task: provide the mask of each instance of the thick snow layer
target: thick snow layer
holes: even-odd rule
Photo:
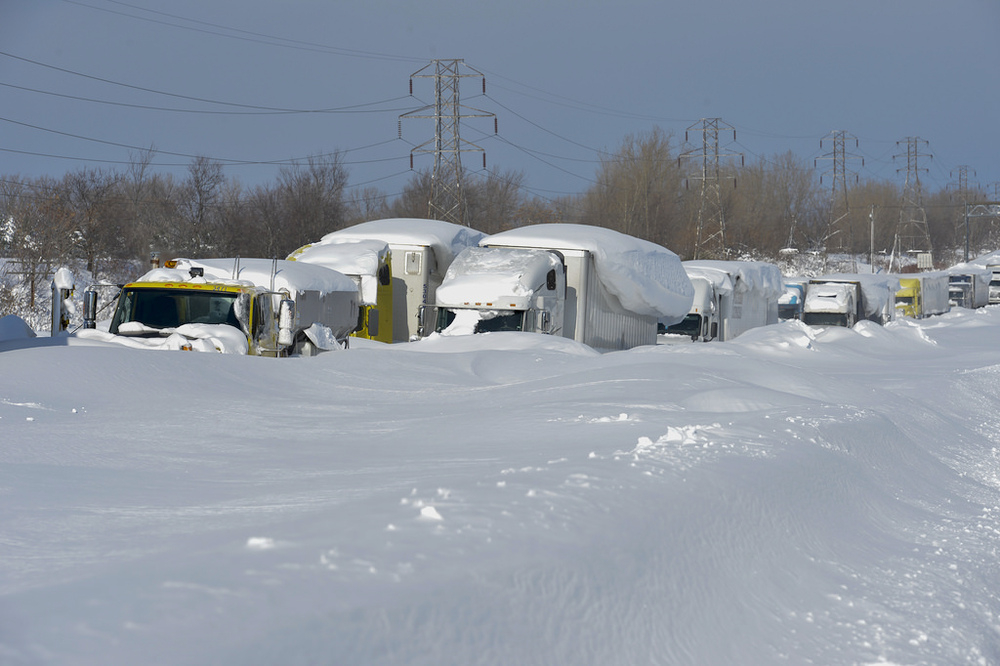
[[[289,260],[322,266],[342,273],[355,279],[360,287],[360,293],[363,303],[367,305],[374,305],[377,299],[378,277],[378,270],[389,254],[389,248],[386,242],[372,239],[364,240],[335,238],[328,242],[303,246],[288,256]]]
[[[6,315],[0,318],[0,342],[31,338],[36,336],[35,331],[20,317],[16,315]]]
[[[897,277],[889,274],[833,274],[812,278],[813,281],[840,282],[856,282],[860,284],[864,301],[865,317],[880,313],[884,313],[891,316],[895,308],[895,296],[899,289],[899,283]],[[813,290],[813,284],[809,284],[808,290]],[[809,299],[807,294],[807,304]]]
[[[151,270],[137,280],[144,282],[190,282],[203,284],[207,282],[238,283],[253,285],[277,291],[287,289],[293,296],[302,291],[315,291],[322,294],[338,292],[356,293],[359,287],[352,279],[343,274],[325,267],[295,261],[259,259],[226,259],[178,259],[176,269],[160,268]],[[190,268],[204,268],[204,277],[191,277]],[[235,274],[238,260],[238,275]]]
[[[222,324],[206,324],[198,323],[184,324],[175,328],[153,329],[138,322],[126,322],[119,326],[120,336],[96,329],[82,329],[75,334],[80,338],[112,343],[139,349],[169,351],[186,350],[208,352],[218,352],[230,354],[247,354],[249,350],[247,337],[243,332],[233,326]],[[128,336],[129,332],[137,333],[145,332],[159,332],[160,337],[149,338]]]
[[[678,321],[686,315],[691,307],[694,291],[677,255],[662,246],[608,229],[594,226],[571,224],[542,224],[523,227],[489,236],[481,241],[479,245],[588,251],[593,255],[598,279],[610,293],[614,294],[626,309],[637,314]]]
[[[435,299],[438,306],[459,305],[471,302],[496,303],[512,298],[522,301],[537,290],[546,288],[546,274],[552,270],[563,271],[562,263],[555,254],[544,250],[470,247],[462,251],[448,269],[443,282],[436,291]],[[524,301],[520,306],[525,308],[532,305]]]
[[[414,218],[389,218],[370,221],[332,232],[322,237],[321,243],[325,244],[349,239],[377,239],[391,244],[402,244],[422,246],[430,246],[434,251],[440,266],[447,266],[463,248],[478,244],[485,234],[470,228],[438,220]]]
[[[685,272],[691,277],[703,277],[711,282],[723,293],[730,293],[735,289],[745,292],[754,292],[771,301],[778,299],[784,292],[784,279],[778,266],[767,262],[749,261],[731,261],[698,260],[682,262]]]
[[[344,352],[290,359],[144,352],[66,336],[10,339],[0,344],[0,658],[4,666],[98,666],[237,664],[521,665],[748,664],[988,664],[1000,663],[1000,345],[1000,308],[988,307],[919,320],[813,329],[794,321],[753,329],[732,342],[649,347],[602,354],[562,337],[501,333],[388,345],[358,339]]]
[[[75,287],[75,281],[72,273],[67,267],[59,267],[54,273],[52,282],[53,286],[57,289],[73,290]]]

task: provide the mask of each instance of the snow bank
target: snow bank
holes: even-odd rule
[[[775,264],[753,261],[735,261],[698,260],[682,262],[684,269],[689,277],[702,277],[712,282],[720,293],[727,293],[736,290],[743,292],[759,292],[769,300],[778,299],[784,292],[784,280],[780,270]]]
[[[480,245],[490,247],[513,247],[587,251],[593,255],[598,279],[609,292],[615,295],[625,308],[638,314],[663,318],[682,318],[691,308],[694,291],[679,259],[675,253],[659,245],[600,227],[572,224],[543,224],[524,227],[496,234],[480,241]]]
[[[370,239],[333,238],[329,241],[303,246],[288,256],[288,260],[321,266],[337,271],[355,279],[359,286],[363,304],[372,305],[376,303],[378,282],[378,270],[389,254],[389,246],[385,241]]]
[[[187,282],[199,284],[210,282],[250,285],[275,290],[288,289],[293,295],[301,291],[316,291],[323,294],[337,292],[357,293],[358,286],[352,279],[341,273],[325,267],[296,261],[257,259],[203,259],[195,260],[182,258],[177,260],[176,268],[155,268],[139,278],[137,282]],[[205,277],[191,277],[190,268],[203,268]],[[238,261],[238,276],[236,273]]]
[[[471,228],[438,220],[415,218],[387,218],[363,223],[329,233],[322,237],[320,243],[325,244],[348,240],[376,239],[391,244],[405,244],[431,247],[440,265],[447,267],[464,248],[478,244],[486,235]]]
[[[461,305],[471,302],[517,302],[516,308],[522,309],[531,306],[524,298],[530,297],[539,286],[545,285],[546,275],[550,270],[563,270],[560,260],[554,253],[545,250],[469,247],[462,251],[451,264],[441,285],[436,291],[436,303],[440,306]]]
[[[0,342],[4,342],[12,340],[21,340],[36,337],[35,331],[20,317],[16,315],[7,315],[0,318]]]

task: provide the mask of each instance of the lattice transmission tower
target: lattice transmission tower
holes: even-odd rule
[[[681,154],[678,158],[678,165],[682,159],[698,158],[701,163],[700,175],[692,176],[701,181],[701,187],[697,226],[696,240],[693,258],[725,258],[728,253],[725,237],[725,211],[722,203],[721,188],[722,173],[721,158],[739,156],[742,164],[742,153],[724,152],[720,149],[719,136],[720,130],[731,131],[735,142],[735,129],[718,118],[704,118],[697,123],[688,128],[685,133],[685,143],[691,145],[688,133],[695,132],[701,133],[702,138],[700,144]]]
[[[428,205],[428,217],[468,226],[466,198],[463,187],[463,169],[460,156],[464,152],[482,152],[484,169],[486,162],[485,150],[460,137],[460,124],[463,119],[477,117],[494,117],[494,133],[497,131],[495,114],[460,104],[460,80],[473,77],[482,79],[482,92],[486,91],[485,76],[459,59],[443,60],[436,59],[410,76],[410,94],[413,95],[413,78],[430,78],[434,80],[435,92],[434,103],[400,115],[399,133],[402,137],[402,118],[429,118],[435,121],[434,137],[412,149],[410,155],[411,170],[415,154],[432,154],[434,158],[431,195]]]
[[[917,137],[909,137],[905,139],[907,150],[905,154],[907,162],[900,214],[895,237],[893,256],[896,261],[903,253],[918,254],[931,254],[933,250],[923,203],[923,195],[919,173],[929,171],[919,166],[920,158],[931,158],[931,154],[919,152],[921,145],[926,146],[928,142]],[[903,157],[902,152],[893,157]],[[899,168],[897,172],[904,170]]]
[[[956,197],[966,208],[976,197],[976,193],[969,188],[969,171],[971,170],[975,177],[976,173],[969,165],[959,165],[950,175],[955,178],[957,171]],[[956,242],[961,240],[965,225],[966,219],[965,215],[959,214],[956,219],[954,225],[955,238]]]
[[[831,151],[814,160],[814,166],[818,166],[819,160],[830,160],[833,166],[820,177],[821,184],[825,175],[832,174],[830,208],[826,231],[823,237],[823,254],[825,262],[832,239],[837,235],[840,247],[846,246],[853,250],[853,237],[851,228],[847,220],[851,211],[848,193],[848,175],[853,176],[854,181],[858,182],[858,174],[847,167],[849,160],[860,160],[864,166],[863,159],[847,152],[846,145],[853,140],[856,149],[859,145],[857,138],[843,130],[834,130],[820,141],[821,150],[826,145],[831,147]]]

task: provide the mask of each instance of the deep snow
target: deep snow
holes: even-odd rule
[[[569,340],[513,332],[389,345],[352,341],[352,348],[311,358],[281,359],[135,350],[84,340],[10,337],[0,352],[0,663],[77,665],[192,664],[1000,664],[1000,344],[1000,307],[880,325],[862,321],[855,329],[811,329],[793,321],[756,329],[731,342],[638,348],[602,355]]]

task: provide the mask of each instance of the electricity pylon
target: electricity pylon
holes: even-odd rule
[[[832,151],[814,160],[814,167],[820,159],[832,161],[832,168],[823,175],[832,173],[830,209],[826,232],[823,238],[823,249],[824,265],[828,256],[828,249],[831,239],[839,233],[841,247],[845,246],[844,233],[846,225],[847,234],[846,245],[853,250],[853,237],[850,225],[844,223],[850,212],[847,182],[848,173],[853,175],[856,183],[858,179],[857,174],[846,167],[849,160],[861,159],[863,164],[863,159],[846,152],[846,145],[849,140],[853,140],[857,149],[858,139],[844,130],[835,130],[820,141],[820,148],[824,148],[824,141],[832,145]],[[820,178],[821,184],[823,179],[822,174]]]
[[[920,172],[929,170],[919,167],[919,160],[923,157],[932,158],[930,154],[920,152],[920,144],[926,146],[928,142],[917,137],[909,137],[905,140],[907,147],[906,156],[907,160],[906,173],[899,219],[894,243],[893,256],[897,262],[902,253],[932,254],[932,245],[922,199],[922,188],[919,176]],[[903,155],[894,155],[894,159]]]
[[[682,153],[678,158],[678,164],[682,158],[701,158],[701,173],[694,177],[701,181],[701,188],[694,259],[705,258],[723,258],[728,254],[725,239],[725,215],[721,195],[721,157],[743,156],[739,153],[720,152],[719,135],[720,128],[732,132],[735,141],[735,129],[718,118],[703,118],[699,123],[688,128],[685,133],[685,143],[688,143],[688,132],[700,132],[702,136],[701,146]]]
[[[435,103],[400,115],[399,132],[402,136],[402,118],[430,118],[435,120],[435,137],[411,149],[410,160],[412,169],[415,154],[433,154],[432,191],[428,206],[428,217],[468,226],[467,204],[463,188],[463,168],[461,162],[461,152],[479,152],[483,154],[483,167],[485,168],[485,151],[477,145],[460,138],[460,123],[462,119],[474,117],[493,117],[496,132],[495,114],[477,109],[466,107],[460,104],[460,79],[470,77],[482,78],[482,90],[485,95],[485,78],[482,73],[467,65],[460,59],[446,60],[432,60],[430,64],[412,74],[410,80],[410,94],[413,94],[413,78],[433,78],[435,86]]]

